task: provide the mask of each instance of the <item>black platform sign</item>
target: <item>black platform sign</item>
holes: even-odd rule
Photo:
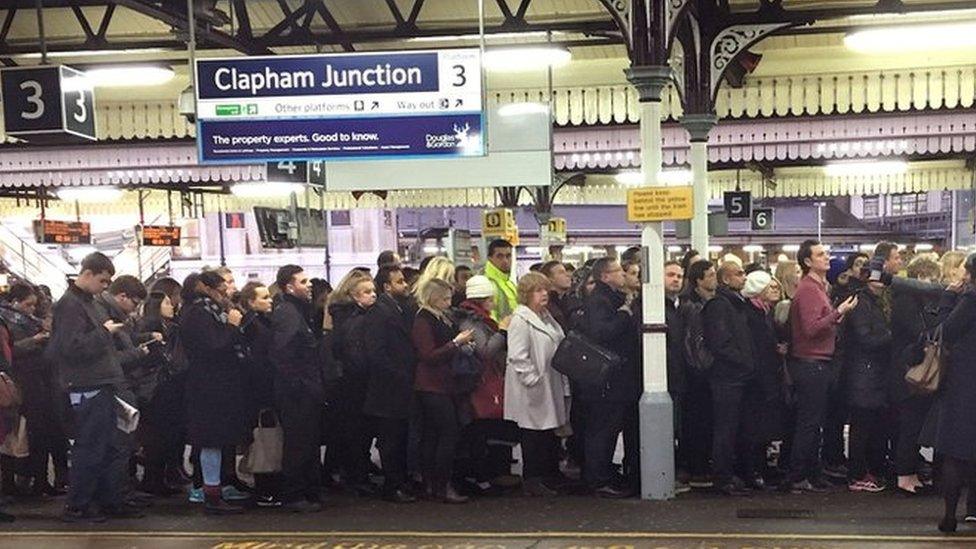
[[[34,220],[34,231],[37,242],[43,244],[91,244],[91,231],[90,224],[85,222],[72,222],[48,220]]]
[[[752,215],[752,205],[751,192],[747,191],[724,192],[724,200],[725,210],[728,215],[728,219],[751,219]]]
[[[14,67],[0,70],[0,91],[3,101],[5,132],[9,135],[19,137],[32,142],[46,142],[96,139],[94,89],[84,73],[66,66],[43,66],[39,67]]]
[[[295,183],[304,184],[308,182],[309,175],[308,170],[308,163],[304,161],[276,161],[267,163],[267,182],[276,182]]]
[[[769,231],[774,229],[774,208],[754,208],[752,214],[752,230],[759,231]]]
[[[142,226],[142,236],[143,246],[151,247],[155,246],[162,247],[179,247],[181,244],[181,228],[173,226]]]

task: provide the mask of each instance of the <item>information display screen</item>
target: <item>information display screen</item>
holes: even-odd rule
[[[154,247],[177,247],[181,245],[181,228],[173,226],[142,226],[142,234],[143,246]]]
[[[49,220],[34,220],[34,227],[35,236],[38,243],[47,244],[91,244],[91,231],[90,224],[85,222],[73,222]]]

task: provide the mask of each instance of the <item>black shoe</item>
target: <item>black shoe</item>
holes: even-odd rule
[[[283,502],[279,499],[274,496],[270,495],[255,495],[253,498],[254,503],[257,507],[266,508],[277,508],[282,506]]]
[[[744,486],[749,489],[761,492],[766,490],[768,486],[765,481],[762,477],[758,476],[745,481]]]
[[[15,521],[16,519],[14,515],[9,514],[2,511],[0,511],[0,523],[11,523]]]
[[[305,500],[299,500],[288,503],[285,503],[281,508],[293,513],[317,513],[322,511],[322,505],[317,502],[312,502]]]
[[[107,516],[113,519],[135,519],[144,518],[145,515],[142,509],[127,502],[117,506],[106,508],[105,512]]]
[[[939,532],[947,533],[955,533],[957,530],[957,520],[954,518],[943,518],[938,525]]]
[[[846,483],[849,473],[847,466],[842,464],[830,465],[824,467],[823,470],[824,475],[833,479],[843,480]]]
[[[610,485],[605,485],[594,490],[594,495],[600,498],[609,499],[623,499],[631,497],[635,494],[632,490],[625,488],[620,488]]]
[[[829,490],[818,483],[813,483],[808,480],[804,480],[798,482],[786,483],[786,486],[789,486],[789,490],[794,494],[812,493],[819,494],[827,493]]]
[[[103,523],[107,521],[107,516],[101,512],[90,509],[84,509],[68,508],[66,507],[61,516],[62,522],[69,523]]]
[[[372,483],[367,481],[352,486],[352,490],[360,497],[374,497],[378,495],[378,490],[376,486]]]
[[[752,495],[752,492],[744,487],[742,487],[733,482],[731,482],[721,486],[718,490],[721,494],[732,497],[748,497]]]
[[[398,489],[394,491],[383,494],[383,499],[388,502],[403,504],[413,503],[417,501],[417,498],[402,489]]]

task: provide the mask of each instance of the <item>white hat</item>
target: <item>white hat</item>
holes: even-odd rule
[[[465,289],[466,299],[482,299],[495,296],[495,288],[491,281],[486,277],[482,275],[476,275],[467,280]]]
[[[770,285],[772,278],[770,274],[762,270],[758,270],[752,272],[747,276],[745,286],[742,291],[742,295],[747,298],[753,298],[759,295]]]

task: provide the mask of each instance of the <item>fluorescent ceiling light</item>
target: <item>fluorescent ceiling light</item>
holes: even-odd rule
[[[565,65],[571,61],[572,55],[568,49],[552,46],[528,46],[524,47],[511,47],[487,50],[482,58],[485,69],[503,72],[511,72],[535,70]]]
[[[303,192],[304,186],[297,183],[273,182],[251,182],[249,183],[240,183],[234,184],[231,188],[231,192],[236,196],[242,198],[272,198],[287,197],[294,193]]]
[[[47,58],[93,57],[114,56],[119,56],[135,54],[151,54],[172,52],[177,50],[162,48],[131,48],[133,49],[111,50],[76,50],[52,52],[47,53]],[[12,57],[26,59],[41,59],[43,55],[39,52],[26,53],[10,55]]]
[[[503,117],[513,117],[541,113],[549,113],[549,107],[546,103],[530,102],[521,102],[519,103],[511,103],[503,105],[498,109],[498,114]]]
[[[131,66],[116,66],[90,69],[85,72],[88,79],[94,87],[146,87],[164,84],[172,80],[175,74],[171,67],[147,65],[133,65]]]
[[[85,203],[99,203],[114,202],[121,198],[123,191],[114,187],[76,187],[74,188],[63,188],[56,191],[56,195],[60,200]]]
[[[745,245],[742,250],[748,253],[758,253],[764,251],[764,247],[761,245]]]
[[[873,253],[874,249],[876,248],[876,244],[861,244],[858,248],[860,252],[869,253]]]
[[[935,248],[932,244],[926,243],[919,243],[914,246],[916,252],[926,252],[931,251]]]
[[[687,185],[692,183],[692,171],[688,169],[666,169],[658,173],[658,183],[670,186]],[[643,172],[635,170],[629,170],[620,172],[615,175],[615,181],[623,185],[632,186],[639,186],[644,184]]]
[[[712,245],[708,246],[708,251],[711,253],[719,253],[723,251],[723,247],[718,245]]]
[[[800,245],[794,244],[787,244],[789,245],[784,245],[782,246],[782,250],[783,252],[792,253],[796,253],[800,250]]]
[[[669,245],[666,250],[670,253],[679,253],[683,251],[683,250],[682,246],[676,245]]]
[[[824,169],[827,176],[834,177],[872,176],[879,175],[892,175],[906,173],[908,166],[907,162],[899,160],[888,160],[884,161],[850,162],[840,162],[827,164]]]
[[[469,41],[472,40],[480,40],[482,35],[475,33],[470,34],[437,36],[415,37],[406,39],[409,42],[421,43],[426,42],[437,42],[461,40]],[[529,38],[547,38],[548,31],[530,31],[526,32],[514,32],[485,34],[486,41],[506,39]],[[566,34],[560,31],[552,31],[552,36]]]
[[[847,48],[862,53],[885,53],[907,51],[937,50],[976,47],[976,22],[964,22],[962,23],[930,24],[918,24],[857,31],[845,36],[844,43]]]

